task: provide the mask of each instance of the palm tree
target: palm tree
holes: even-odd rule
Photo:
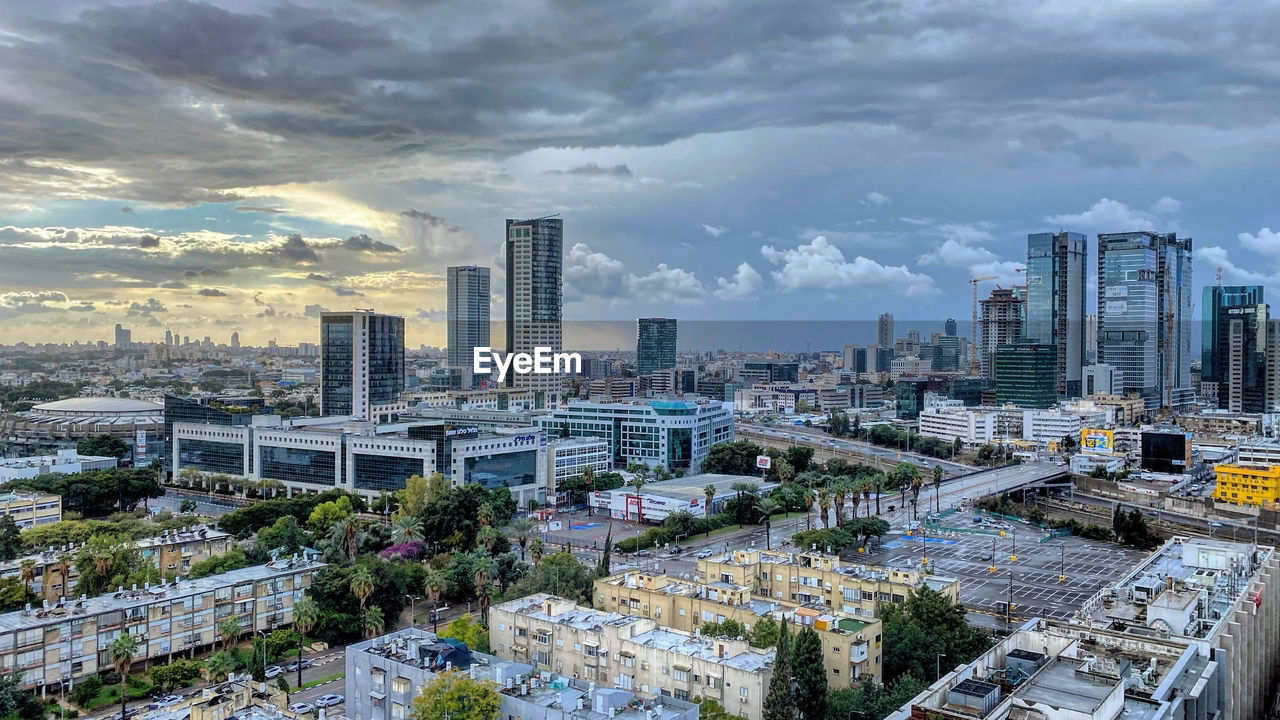
[[[337,522],[337,524],[342,542],[342,546],[347,556],[349,561],[354,561],[358,550],[358,535],[360,527],[358,516],[351,515]]]
[[[509,527],[515,536],[521,550],[521,561],[525,561],[525,553],[526,547],[537,528],[537,524],[532,520],[528,518],[519,518],[510,523]]]
[[[530,546],[530,555],[533,562],[536,566],[540,562],[545,552],[545,546],[541,538],[534,538]]]
[[[231,641],[235,640],[240,635],[242,628],[238,617],[234,615],[227,617],[218,624],[217,631],[222,644],[222,650],[226,652]]]
[[[816,498],[821,514],[821,519],[823,523],[824,529],[829,529],[830,525],[828,512],[831,506],[831,493],[828,488],[824,487],[816,491]]]
[[[218,682],[227,678],[231,672],[235,671],[236,665],[235,659],[229,652],[217,652],[209,656],[205,662],[205,667],[210,680],[214,682]]]
[[[481,504],[477,510],[477,519],[480,524],[484,526],[491,526],[495,518],[494,509],[490,503],[486,502]]]
[[[115,669],[120,676],[121,718],[126,717],[126,710],[127,698],[126,683],[129,669],[137,652],[138,648],[133,636],[125,631],[109,644],[109,657]]]
[[[646,476],[642,473],[637,473],[633,480],[632,484],[636,493],[639,493],[647,482]]]
[[[815,494],[813,490],[809,488],[804,488],[802,492],[802,500],[804,504],[806,513],[806,528],[810,528],[811,518],[811,510],[815,500]]]
[[[402,543],[422,539],[424,531],[423,523],[418,519],[412,516],[406,515],[398,515],[395,520],[392,529],[392,538],[397,543]]]
[[[371,639],[382,634],[385,627],[385,622],[382,610],[376,606],[371,606],[364,614],[363,624],[365,637]]]
[[[935,464],[932,471],[935,492],[936,512],[940,513],[940,486],[943,479],[944,472],[940,464]]]
[[[498,554],[495,551],[499,541],[505,537],[501,532],[491,526],[485,525],[480,528],[476,535],[476,543],[477,547],[482,549],[491,556]]]
[[[310,596],[305,596],[294,605],[294,624],[299,637],[298,652],[298,687],[302,688],[302,671],[301,662],[303,658],[304,636],[314,627],[319,617],[319,606]]]
[[[350,588],[353,594],[358,598],[362,612],[365,610],[365,605],[367,600],[372,594],[374,590],[374,581],[367,566],[362,565],[357,567],[351,578],[350,584]]]
[[[779,503],[775,500],[771,498],[763,498],[759,504],[759,508],[766,531],[766,549],[771,549],[770,526],[771,528],[771,517],[780,507]]]
[[[22,560],[20,566],[20,579],[23,584],[29,588],[34,581],[35,573],[35,560],[28,558]]]
[[[428,599],[434,603],[438,603],[442,594],[446,587],[446,582],[444,574],[438,570],[433,570],[427,573],[424,583],[424,591]]]
[[[836,482],[831,488],[835,513],[835,518],[837,529],[843,524],[843,509],[848,495],[851,491],[851,487],[848,481],[843,479]]]
[[[716,493],[715,485],[710,483],[703,488],[705,501],[704,514],[705,518],[709,519],[711,515],[712,504]]]
[[[851,495],[850,500],[852,507],[852,515],[855,519],[858,515],[858,508],[861,501],[865,494],[869,491],[870,483],[866,478],[859,478],[851,483]]]
[[[594,480],[594,470],[590,467],[586,467],[580,476],[580,479],[586,495],[587,507],[589,516],[593,515],[591,500],[591,493],[593,492]]]
[[[491,599],[489,592],[489,583],[492,571],[492,562],[487,558],[482,557],[476,567],[474,581],[476,595],[480,602],[481,620],[487,624],[488,620],[487,613]]]
[[[884,482],[886,478],[883,473],[877,472],[872,477],[869,490],[873,489],[875,493],[875,513],[878,517],[881,513],[880,501]]]

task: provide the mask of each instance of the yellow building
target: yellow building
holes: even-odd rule
[[[759,550],[739,550],[723,556],[716,556],[698,561],[698,576],[705,583],[725,583],[747,587],[752,596],[801,605],[815,605],[858,618],[879,618],[882,603],[902,603],[911,591],[927,586],[957,602],[959,597],[959,581],[954,578],[930,575],[915,569],[889,568],[842,561],[838,556],[815,552],[793,553]]]
[[[651,619],[664,628],[697,634],[705,623],[722,623],[732,619],[748,631],[764,617],[790,621],[796,626],[813,626],[822,641],[828,681],[830,687],[850,687],[860,679],[870,678],[878,682],[882,674],[881,657],[882,633],[880,620],[873,618],[855,619],[816,605],[805,606],[795,602],[752,596],[750,587],[717,580],[709,583],[684,580],[661,574],[633,570],[597,580],[594,586],[596,607],[609,611]]]
[[[1233,464],[1218,464],[1216,468],[1216,487],[1212,495],[1215,500],[1240,505],[1260,505],[1266,503],[1274,503],[1280,500],[1280,465],[1256,466],[1249,466]]]

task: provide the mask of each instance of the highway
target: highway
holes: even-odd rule
[[[951,474],[971,472],[974,468],[968,465],[921,455],[913,452],[878,446],[864,441],[829,437],[819,429],[800,426],[762,426],[740,421],[735,421],[735,435],[748,439],[764,440],[774,445],[804,445],[829,451],[835,451],[863,456],[886,469],[900,462],[910,462],[926,468],[938,465]]]

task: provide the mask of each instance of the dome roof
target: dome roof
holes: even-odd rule
[[[107,397],[77,397],[35,405],[32,410],[37,412],[67,414],[100,414],[123,413],[159,413],[163,411],[163,405],[148,401],[129,398]]]

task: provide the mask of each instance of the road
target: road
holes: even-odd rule
[[[914,452],[882,447],[858,440],[831,438],[819,429],[796,426],[764,426],[739,421],[735,423],[735,435],[766,439],[791,445],[800,444],[820,449],[840,451],[870,458],[878,464],[883,463],[889,466],[902,462],[911,462],[927,468],[938,465],[948,472],[954,474],[970,472],[976,468],[959,463],[920,455]]]
[[[183,499],[192,499],[196,501],[196,507],[195,514],[206,517],[219,517],[243,506],[242,505],[216,498],[211,499],[206,495],[199,493],[190,493],[168,487],[165,495],[160,497],[149,500],[148,504],[152,509],[159,508],[177,514]]]

